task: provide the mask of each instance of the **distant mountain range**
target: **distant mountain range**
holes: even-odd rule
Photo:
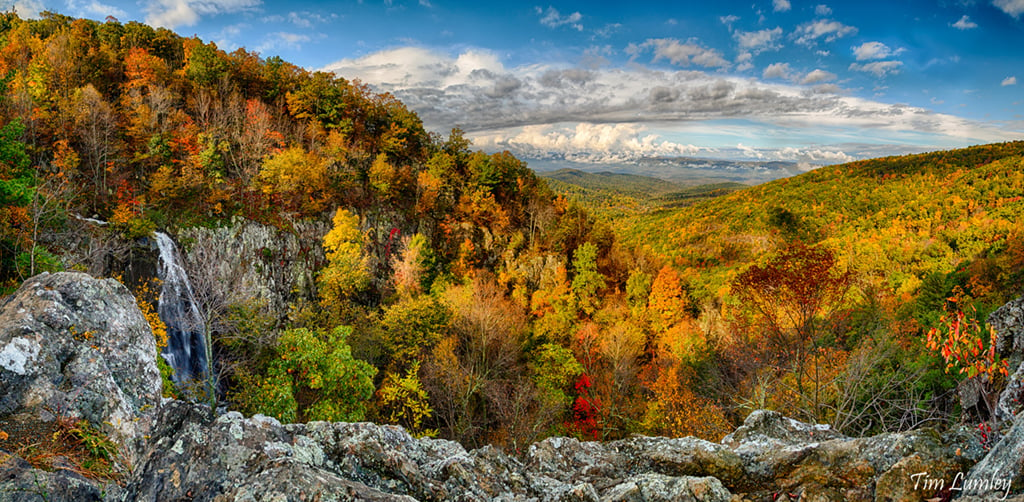
[[[537,159],[527,159],[531,168],[543,175],[565,169],[569,169],[586,172],[645,176],[673,182],[679,185],[689,186],[728,182],[734,182],[752,185],[800,174],[819,167],[795,162],[769,161],[744,161],[683,157],[647,157],[633,160],[626,160],[612,164],[575,162],[567,160]]]

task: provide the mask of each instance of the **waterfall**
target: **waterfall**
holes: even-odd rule
[[[160,258],[158,272],[162,285],[158,303],[158,315],[167,326],[168,344],[162,355],[175,371],[174,380],[176,384],[189,383],[205,378],[208,368],[204,338],[205,324],[197,306],[195,297],[176,245],[168,235],[161,232],[155,232]]]

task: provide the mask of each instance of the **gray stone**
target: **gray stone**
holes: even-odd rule
[[[148,323],[139,310],[132,295],[123,285],[112,279],[98,280],[81,273],[41,274],[30,279],[0,305],[0,415],[28,412],[42,420],[52,419],[54,413],[84,419],[122,443],[141,436],[138,420],[143,411],[159,403],[161,384],[156,362],[155,342]]]
[[[67,501],[86,502],[101,502],[108,493],[100,486],[68,470],[61,469],[51,472],[33,468],[24,460],[0,450],[0,501],[7,502]]]

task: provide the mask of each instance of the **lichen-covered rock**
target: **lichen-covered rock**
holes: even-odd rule
[[[1004,422],[1013,422],[1017,416],[1024,411],[1024,295],[1004,305],[993,312],[988,318],[988,322],[996,331],[997,336],[996,347],[1000,354],[1008,361],[1010,375],[1007,381],[1005,388],[999,397],[995,412],[996,418]]]
[[[147,451],[124,492],[125,500],[152,501],[185,498],[193,500],[352,500],[457,500],[469,501],[514,500],[562,501],[641,500],[728,500],[731,495],[717,479],[676,475],[653,471],[650,459],[634,463],[629,457],[615,452],[615,443],[581,443],[574,440],[550,441],[539,448],[551,447],[549,463],[534,459],[524,463],[491,446],[469,451],[452,441],[412,438],[403,428],[365,423],[314,423],[281,425],[275,420],[260,416],[245,418],[233,411],[212,420],[204,407],[175,400],[162,407]],[[604,465],[602,459],[614,458],[614,465]]]
[[[1009,492],[1020,494],[1024,489],[1024,420],[1017,420],[1009,431],[995,444],[990,452],[967,473],[964,483],[966,494],[984,497],[1000,497]]]
[[[827,426],[802,423],[772,411],[760,410],[752,413],[739,429],[722,440],[741,458],[748,485],[736,486],[724,483],[730,490],[771,497],[777,494],[793,494],[809,500],[903,500],[934,496],[936,490],[915,490],[910,468],[921,469],[934,475],[952,480],[957,472],[964,471],[974,462],[932,430],[927,429],[862,438],[845,437]]]
[[[82,273],[41,274],[28,280],[0,305],[0,415],[29,412],[43,420],[52,419],[54,413],[85,419],[120,442],[140,437],[138,420],[141,411],[159,403],[161,382],[156,363],[155,341],[149,325],[137,307],[134,297],[123,285],[112,279],[99,280]]]
[[[163,408],[149,450],[126,491],[129,501],[184,497],[207,501],[221,496],[241,500],[258,493],[264,499],[296,500],[338,493],[364,498],[386,500],[480,500],[622,501],[631,500],[729,500],[734,492],[758,499],[790,493],[808,500],[907,500],[934,496],[939,489],[915,484],[915,474],[926,471],[932,477],[952,480],[974,462],[930,429],[864,438],[847,438],[825,427],[794,421],[773,412],[756,412],[724,445],[693,438],[634,437],[610,442],[583,442],[569,438],[550,438],[532,445],[521,460],[490,446],[470,451],[451,441],[413,438],[401,428],[363,423],[314,423],[282,425],[266,417],[245,418],[233,412],[211,420],[204,408],[174,401]]]
[[[84,502],[103,501],[105,494],[99,486],[69,470],[61,469],[49,472],[34,468],[25,460],[0,450],[0,500],[7,502],[68,501]]]
[[[997,350],[1004,355],[1013,355],[1013,362],[1020,363],[1024,357],[1024,295],[1001,306],[990,314],[987,321],[997,331]]]

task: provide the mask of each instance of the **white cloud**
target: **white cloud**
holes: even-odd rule
[[[857,33],[857,28],[843,24],[837,21],[821,19],[806,23],[799,26],[794,33],[797,42],[803,45],[810,46],[817,42],[818,39],[824,38],[826,42],[831,42],[839,38]]]
[[[819,69],[815,69],[802,78],[800,84],[813,84],[832,81],[836,79],[837,75],[833,73]]]
[[[828,6],[824,4],[820,4],[815,7],[815,15],[823,17],[828,16],[832,14],[832,9]]]
[[[40,0],[5,0],[0,3],[0,8],[5,11],[13,9],[20,17],[30,19],[39,19],[39,13],[47,9]]]
[[[583,25],[579,23],[582,19],[582,14],[577,11],[563,17],[558,10],[551,6],[545,11],[539,7],[535,7],[535,11],[537,15],[542,16],[540,20],[541,24],[550,28],[557,28],[566,25],[578,31],[583,31]]]
[[[762,74],[763,78],[768,79],[792,79],[792,71],[790,65],[787,63],[774,63],[765,68]]]
[[[775,50],[779,49],[778,40],[781,38],[783,31],[780,26],[773,29],[767,29],[751,32],[737,31],[732,35],[739,45],[740,49],[750,51],[756,54],[768,50]]]
[[[723,25],[731,26],[734,23],[740,19],[740,17],[731,14],[729,15],[723,16],[719,18]]]
[[[263,43],[256,48],[256,52],[264,52],[274,50],[287,49],[296,50],[301,49],[302,44],[311,41],[310,35],[285,32],[266,33]]]
[[[701,140],[701,147],[732,149],[735,142],[767,137],[783,129],[812,140],[793,140],[792,146],[806,149],[809,161],[815,149],[831,151],[832,147],[805,148],[800,145],[826,145],[821,136],[846,137],[854,130],[859,137],[872,137],[885,144],[921,144],[926,137],[928,147],[1003,141],[1014,138],[1005,129],[906,105],[885,103],[848,95],[833,84],[820,84],[836,80],[835,75],[820,69],[806,73],[780,71],[787,81],[768,82],[694,69],[660,70],[634,62],[620,67],[596,66],[587,68],[545,63],[508,67],[492,52],[474,49],[451,54],[412,46],[339,61],[324,69],[364,81],[378,91],[391,92],[422,117],[428,129],[444,131],[458,125],[486,145],[513,150],[532,158],[543,158],[544,151],[556,156],[585,157],[584,148],[597,151],[591,158],[617,158],[662,152],[691,152],[690,141],[679,141],[689,133],[706,139],[712,130],[718,138],[727,127],[737,129],[730,142]],[[853,68],[883,76],[898,70],[899,62],[875,61]],[[658,47],[653,44],[633,50],[648,53]],[[762,154],[772,158],[777,154],[763,150]]]
[[[613,34],[621,30],[623,24],[619,23],[610,23],[601,28],[594,31],[595,38],[609,38]]]
[[[1001,86],[1009,86],[1016,85],[1017,81],[1016,76],[1011,76],[1006,78],[1001,82]]]
[[[804,163],[829,164],[834,164],[850,162],[856,159],[844,152],[836,150],[828,150],[820,148],[804,148],[786,147],[776,151],[774,157],[780,160],[789,160]]]
[[[993,0],[992,4],[1015,18],[1018,18],[1024,11],[1024,0]]]
[[[112,16],[119,19],[126,19],[128,16],[127,12],[117,7],[105,4],[95,0],[84,2],[77,0],[67,0],[66,5],[71,13],[78,16],[95,19],[103,19],[108,16]]]
[[[978,25],[970,20],[968,15],[963,15],[959,20],[951,24],[951,26],[957,29],[962,30],[966,30],[973,29],[978,27]]]
[[[278,15],[268,16],[263,18],[263,22],[286,22],[302,28],[311,28],[317,24],[322,24],[338,17],[338,15],[333,13],[327,16],[317,13],[307,11],[297,12],[293,11],[285,15]]]
[[[646,50],[653,50],[655,62],[664,59],[677,66],[684,66],[697,65],[709,68],[724,68],[730,65],[719,51],[699,45],[696,41],[690,40],[684,43],[678,40],[665,38],[666,39],[649,39],[640,45],[632,44],[626,51],[634,56]]]
[[[857,61],[876,59],[882,59],[897,55],[903,52],[903,49],[899,49],[893,50],[883,43],[875,41],[862,43],[861,45],[852,47],[852,49]]]
[[[597,163],[621,162],[642,157],[661,156],[679,156],[694,155],[709,150],[693,145],[685,145],[665,140],[656,134],[649,132],[646,125],[634,123],[598,124],[581,122],[574,125],[567,124],[535,125],[510,128],[469,135],[475,145],[486,150],[510,150],[530,158],[559,158],[578,162]]]
[[[898,73],[903,63],[900,61],[878,61],[864,64],[852,63],[849,67],[850,70],[858,71],[867,73],[871,73],[880,78],[884,77],[888,75]]]
[[[251,11],[262,5],[262,0],[153,0],[146,7],[147,12],[146,23],[151,25],[164,27],[172,29],[179,26],[191,26],[196,24],[202,16],[208,16],[222,14],[230,14]]]
[[[791,10],[791,4],[789,0],[773,0],[773,8],[774,12],[783,12]]]
[[[765,68],[762,74],[763,79],[781,79],[786,80],[803,85],[818,84],[835,80],[837,75],[820,69],[816,69],[804,75],[794,71],[788,63],[774,63]],[[815,88],[815,92],[835,93],[840,90],[834,86],[819,86]]]

